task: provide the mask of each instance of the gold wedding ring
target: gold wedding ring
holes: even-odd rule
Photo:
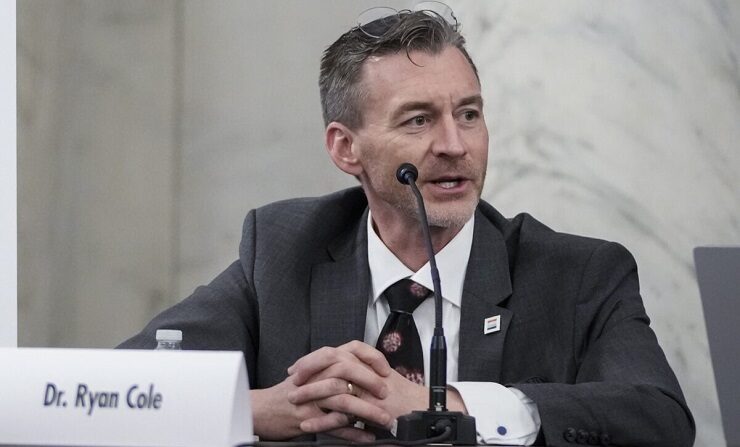
[[[355,393],[355,389],[354,385],[350,382],[347,382],[347,389],[349,394],[354,396],[357,397],[357,394]]]

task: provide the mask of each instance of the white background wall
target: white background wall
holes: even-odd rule
[[[140,328],[155,312],[180,300],[197,285],[208,281],[236,257],[242,218],[249,209],[281,198],[323,194],[355,183],[337,171],[324,153],[317,84],[320,54],[370,2],[238,1],[213,3],[196,1],[24,1],[18,3],[19,141],[19,345],[112,346]],[[698,423],[697,446],[717,446],[723,441],[703,318],[691,260],[693,245],[740,242],[740,149],[740,3],[728,0],[580,1],[571,0],[489,1],[461,0],[448,2],[459,15],[482,80],[491,140],[488,181],[483,196],[508,216],[526,210],[555,229],[618,241],[630,248],[639,265],[643,295],[654,328],[681,383]]]
[[[16,29],[16,10],[14,1],[0,2],[0,211],[0,347],[16,346],[17,342],[17,242],[16,219]]]

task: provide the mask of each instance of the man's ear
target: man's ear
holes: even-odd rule
[[[335,165],[344,172],[357,177],[363,172],[363,170],[356,153],[355,146],[353,146],[354,139],[354,135],[351,130],[341,123],[335,122],[331,122],[327,127],[325,131],[325,142],[328,153]]]

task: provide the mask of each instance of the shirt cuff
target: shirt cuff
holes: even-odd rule
[[[508,388],[500,384],[492,382],[454,382],[447,384],[458,391],[464,403],[469,415],[475,417],[479,443],[491,444],[532,445],[536,440],[541,424],[539,413],[536,404],[522,392],[515,388]]]

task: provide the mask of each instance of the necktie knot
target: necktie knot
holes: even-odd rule
[[[385,295],[392,312],[402,312],[411,314],[422,302],[432,294],[430,290],[420,284],[408,279],[402,279],[385,290]]]

